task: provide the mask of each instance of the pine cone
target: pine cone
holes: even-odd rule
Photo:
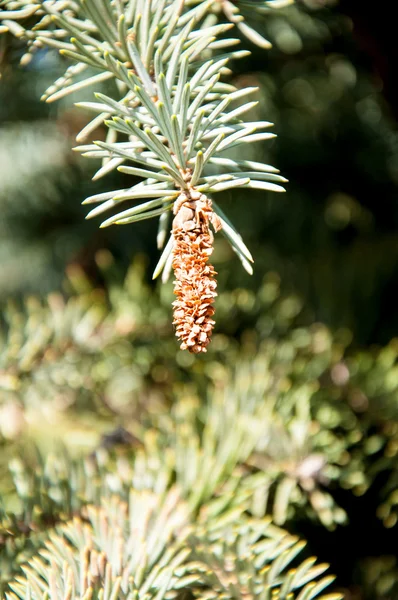
[[[174,250],[173,267],[175,276],[174,287],[174,292],[177,298],[173,303],[174,313],[174,324],[176,328],[176,335],[182,342],[180,347],[194,353],[206,352],[215,322],[212,318],[216,309],[212,306],[217,295],[215,290],[217,285],[215,278],[216,272],[208,260],[213,251],[213,236],[209,228],[209,221],[213,222],[217,231],[221,227],[211,208],[211,203],[204,195],[192,193],[189,197],[182,193],[176,203],[176,216],[173,222]]]

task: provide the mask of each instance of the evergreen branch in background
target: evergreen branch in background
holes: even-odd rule
[[[0,534],[6,540],[5,549],[9,551],[20,543],[18,561],[29,561],[29,565],[23,566],[24,577],[14,578],[8,598],[25,597],[29,588],[34,595],[45,592],[43,585],[54,585],[54,575],[59,574],[57,586],[61,598],[64,585],[77,594],[84,580],[88,588],[91,579],[95,592],[108,591],[106,563],[112,564],[113,582],[123,595],[134,586],[143,586],[147,593],[161,595],[159,587],[154,583],[159,578],[171,598],[180,590],[191,590],[194,595],[222,596],[228,588],[236,599],[248,592],[263,597],[264,591],[287,590],[297,598],[315,598],[334,578],[317,579],[326,569],[328,565],[314,565],[315,559],[308,559],[298,566],[289,566],[305,545],[296,538],[271,524],[270,519],[248,517],[252,497],[258,493],[259,481],[253,486],[252,477],[238,465],[251,452],[253,425],[260,431],[259,413],[245,421],[242,412],[228,410],[215,397],[210,398],[207,416],[186,401],[178,402],[171,422],[164,421],[164,431],[142,427],[142,438],[135,450],[125,450],[112,457],[104,445],[84,461],[49,456],[46,462],[35,466],[32,460],[29,468],[15,459],[11,464],[15,489],[3,497],[7,507],[12,507],[13,516],[3,512]],[[224,412],[229,414],[230,425],[240,428],[237,436],[218,439],[216,429],[222,425]],[[38,555],[37,550],[41,545],[40,531],[75,514],[75,519],[58,528],[58,534],[51,533]],[[17,565],[8,562],[4,549],[1,555],[2,573],[11,577]],[[15,491],[24,513],[16,516]],[[28,538],[36,536],[31,545],[23,545],[23,535]],[[205,430],[199,435],[199,418],[204,418]],[[264,413],[264,403],[256,409]],[[341,598],[338,593],[326,598]],[[190,421],[197,431],[190,431]],[[97,508],[89,505],[94,499]]]
[[[227,582],[234,585],[234,598],[241,595],[249,572],[261,590],[269,585],[293,591],[301,576],[279,570],[298,542],[283,532],[280,543],[286,553],[278,559],[265,540],[273,528],[263,517],[271,513],[274,524],[288,524],[299,515],[314,516],[330,529],[345,520],[344,510],[333,501],[335,484],[362,494],[378,472],[388,473],[396,462],[392,454],[396,389],[387,375],[398,354],[394,345],[375,356],[346,352],[342,339],[334,339],[324,326],[307,330],[294,324],[300,310],[291,298],[279,298],[276,283],[271,276],[260,289],[256,330],[260,330],[264,311],[276,325],[254,360],[222,345],[222,334],[215,338],[215,350],[221,343],[220,363],[212,362],[215,387],[210,386],[204,404],[200,399],[204,373],[193,370],[189,390],[183,387],[172,399],[172,409],[166,398],[145,387],[148,374],[153,378],[152,389],[161,372],[169,373],[174,362],[172,344],[166,332],[163,344],[155,345],[149,335],[154,321],[167,323],[166,310],[157,306],[146,293],[137,264],[128,276],[125,289],[114,283],[109,290],[110,310],[101,305],[101,298],[76,271],[73,278],[81,296],[64,305],[59,297],[50,300],[51,311],[29,301],[30,318],[14,312],[3,354],[0,429],[16,454],[26,418],[31,438],[47,448],[51,438],[60,439],[73,401],[86,411],[73,423],[73,454],[94,446],[105,425],[101,415],[110,409],[130,433],[108,434],[96,451],[83,459],[72,459],[65,453],[49,454],[45,459],[28,450],[26,433],[21,438],[20,459],[12,459],[8,476],[5,469],[7,457],[2,455],[3,507],[0,530],[0,559],[3,582],[16,581],[15,594],[26,594],[26,580],[32,582],[39,571],[50,584],[50,571],[59,567],[43,558],[33,560],[24,578],[14,579],[21,565],[46,542],[48,528],[66,522],[58,531],[63,538],[81,525],[67,522],[75,515],[86,523],[90,515],[102,515],[102,522],[107,522],[109,506],[123,508],[133,485],[132,495],[150,500],[145,488],[157,493],[153,504],[160,507],[173,481],[177,486],[180,499],[174,511],[186,515],[190,531],[183,548],[190,553],[174,573],[181,579],[174,589],[189,589],[194,594],[225,595]],[[145,401],[131,406],[131,388],[127,389],[128,407],[122,403],[127,371],[135,371],[142,366],[141,378],[133,384],[141,387]],[[229,322],[239,300],[239,293],[220,295],[220,327]],[[254,561],[238,554],[247,542],[255,558],[264,545],[265,570],[252,572]],[[95,543],[88,578],[101,571],[97,559],[103,548]],[[324,569],[306,561],[296,570],[304,576],[318,574]],[[391,499],[385,497],[383,512],[387,525],[394,525],[394,505],[385,513]],[[71,542],[70,560],[79,567],[83,554]],[[369,459],[385,451],[376,473],[369,470]],[[238,368],[220,370],[225,353]],[[108,448],[112,441],[125,443],[116,453]],[[234,565],[232,573],[224,562],[227,551]],[[305,594],[320,590],[316,587],[307,580]],[[104,502],[102,508],[86,509],[87,504]],[[379,428],[376,433],[371,412],[376,411]],[[96,583],[102,589],[105,575],[97,575]],[[35,367],[35,379],[22,375]],[[362,411],[361,402],[368,402],[369,412]],[[12,430],[12,416],[20,425]],[[49,540],[58,547],[57,535]],[[234,527],[223,527],[230,518]],[[9,384],[19,382],[18,389]]]
[[[103,121],[108,128],[107,140],[78,148],[84,155],[102,159],[102,166],[95,179],[117,168],[142,180],[129,188],[89,197],[85,202],[102,202],[87,217],[94,217],[125,202],[144,198],[148,201],[117,213],[103,222],[102,227],[114,224],[125,224],[160,216],[159,242],[164,245],[168,223],[165,213],[174,212],[171,242],[167,243],[155,275],[165,269],[165,280],[172,266],[175,277],[174,325],[182,348],[194,353],[206,352],[212,332],[216,283],[214,267],[207,263],[213,249],[213,236],[208,225],[216,232],[223,229],[223,215],[218,215],[209,195],[238,187],[268,191],[285,191],[280,184],[286,181],[275,169],[264,164],[242,160],[229,161],[225,156],[232,148],[271,138],[275,135],[262,131],[271,125],[268,121],[243,122],[239,116],[254,107],[252,101],[229,111],[231,104],[253,92],[254,88],[238,90],[219,80],[230,57],[239,55],[230,52],[218,59],[219,50],[234,45],[237,40],[223,36],[235,24],[264,47],[270,45],[246,25],[237,7],[227,0],[216,3],[232,23],[207,25],[206,16],[213,11],[214,3],[208,0],[190,5],[180,0],[142,0],[135,2],[79,0],[75,2],[47,2],[21,7],[11,13],[16,20],[45,12],[43,18],[26,34],[28,38],[40,31],[37,42],[55,48],[78,64],[75,68],[80,76],[90,67],[98,71],[99,75],[84,77],[79,84],[64,76],[44,97],[48,102],[108,78],[114,78],[117,85],[115,98],[96,93],[99,102],[82,104],[98,114],[78,136],[80,142]],[[251,256],[237,232],[226,221],[227,235],[247,271],[251,272]],[[269,1],[260,4],[257,8],[265,11],[290,3]],[[0,14],[5,27],[11,28],[10,13],[4,9]],[[216,165],[226,172],[212,174],[207,168]],[[249,2],[242,2],[242,10],[255,6]],[[136,167],[122,166],[125,161],[136,163]],[[10,8],[10,3],[3,2],[4,8]]]
[[[87,506],[84,512],[84,521],[77,518],[62,527],[57,534],[51,535],[40,555],[31,559],[29,565],[22,568],[25,578],[19,577],[10,587],[12,592],[6,594],[6,598],[43,598],[48,594],[55,598],[82,598],[86,596],[97,598],[124,598],[141,595],[162,599],[167,591],[175,585],[175,572],[190,551],[184,547],[184,527],[187,521],[186,512],[175,491],[170,490],[164,498],[147,490],[136,490],[132,489],[128,504],[115,497],[102,507]]]
[[[0,233],[2,240],[0,251],[0,261],[2,265],[0,276],[0,296],[2,301],[7,295],[20,293],[21,280],[25,280],[25,293],[34,287],[38,280],[46,280],[50,290],[58,286],[59,275],[55,267],[51,273],[48,269],[49,260],[48,240],[51,238],[51,253],[62,253],[68,245],[78,246],[78,231],[71,236],[68,230],[68,223],[58,223],[56,233],[48,230],[46,224],[51,215],[59,214],[61,207],[65,207],[65,221],[68,221],[68,207],[65,201],[67,195],[74,192],[79,178],[79,170],[73,162],[68,142],[61,127],[47,121],[38,120],[35,124],[17,124],[11,123],[1,129],[0,142],[0,208],[1,212]],[[39,240],[34,235],[34,230],[40,231]],[[27,260],[30,264],[30,269],[26,269]]]
[[[101,507],[87,506],[84,512],[84,520],[76,518],[51,535],[40,555],[32,558],[29,566],[22,567],[24,575],[11,584],[11,592],[6,593],[7,599],[76,598],[128,598],[139,596],[158,599],[178,597],[181,592],[191,593],[196,597],[222,598],[225,594],[237,600],[244,597],[261,598],[266,594],[302,599],[339,600],[342,596],[338,594],[319,595],[333,581],[333,577],[320,577],[329,565],[315,565],[313,559],[304,561],[295,568],[291,565],[305,544],[265,521],[256,521],[241,517],[238,526],[231,520],[238,515],[225,515],[222,524],[189,525],[187,509],[175,490],[171,489],[164,498],[147,490],[133,490],[127,503],[115,498]]]
[[[14,309],[4,312],[9,327],[5,330],[0,375],[0,434],[18,447],[18,438],[29,431],[33,439],[60,439],[70,424],[69,409],[83,410],[81,422],[73,421],[73,446],[87,448],[105,428],[107,414],[121,421],[140,444],[145,443],[146,429],[157,429],[157,457],[168,455],[168,467],[173,469],[183,494],[193,511],[217,495],[212,511],[224,503],[230,506],[243,503],[255,518],[272,513],[275,524],[282,525],[303,512],[331,529],[347,519],[343,508],[337,505],[333,497],[336,483],[358,495],[366,491],[379,473],[388,474],[395,469],[396,413],[397,388],[387,376],[392,362],[397,361],[397,349],[393,344],[374,356],[351,352],[323,326],[304,331],[294,320],[300,309],[294,309],[294,299],[280,297],[271,278],[261,288],[253,327],[259,332],[265,311],[275,323],[275,331],[269,332],[256,359],[223,344],[223,334],[215,338],[215,353],[220,346],[220,362],[227,353],[229,364],[239,364],[237,370],[227,369],[217,376],[202,407],[199,400],[204,384],[202,371],[193,371],[191,392],[165,396],[165,389],[172,386],[173,344],[170,339],[166,304],[160,308],[142,280],[142,268],[137,263],[129,272],[124,286],[110,284],[108,300],[75,270],[70,275],[79,294],[65,302],[59,295],[50,297],[48,307],[32,299],[26,304],[26,313]],[[15,467],[16,487],[27,492],[22,498],[25,515],[18,519],[35,531],[44,515],[68,514],[79,509],[80,502],[96,502],[107,493],[89,485],[88,479],[99,482],[108,478],[104,473],[91,474],[62,461],[50,459],[48,466],[29,467],[26,475]],[[390,527],[396,522],[394,474],[389,487],[382,491],[380,515]],[[239,294],[225,295],[220,296],[220,329],[225,329],[239,302]],[[362,410],[363,402],[368,402],[368,412]],[[378,426],[375,430],[373,414],[377,415]],[[98,415],[93,423],[92,411]]]
[[[129,393],[135,389],[142,398],[146,397],[145,374],[151,363],[151,348],[159,337],[165,342],[161,353],[170,354],[167,339],[170,333],[166,309],[158,307],[155,298],[143,281],[143,262],[137,262],[127,276],[123,286],[113,284],[109,290],[110,298],[107,298],[103,290],[95,289],[78,267],[70,267],[68,285],[75,293],[68,299],[60,293],[50,294],[45,302],[33,297],[27,299],[22,307],[13,302],[8,302],[2,312],[3,322],[0,328],[0,384],[2,408],[7,407],[0,420],[3,435],[13,438],[13,429],[16,435],[22,422],[18,417],[20,402],[26,405],[28,418],[41,419],[44,411],[55,411],[54,415],[62,413],[67,406],[84,406],[88,398],[97,398],[102,406],[113,412],[123,410],[124,401],[130,406]],[[98,266],[105,272],[112,259],[106,251],[97,255]],[[142,349],[137,351],[125,341],[136,338]],[[122,375],[127,369],[130,384],[126,388]],[[156,327],[152,332],[149,323],[156,321]],[[137,396],[137,405],[141,403]]]
[[[265,594],[299,599],[308,598],[317,598],[333,580],[332,576],[323,577],[319,580],[314,580],[326,571],[328,564],[315,564],[315,559],[311,557],[292,569],[291,564],[304,547],[305,543],[292,536],[286,535],[285,531],[276,527],[269,522],[257,520],[242,519],[243,523],[228,528],[224,526],[207,530],[203,528],[190,539],[194,563],[192,571],[200,576],[199,582],[193,582],[193,596],[210,598],[230,597],[240,600],[248,596],[252,598],[263,598]],[[342,595],[335,593],[320,596],[325,600],[338,600]]]

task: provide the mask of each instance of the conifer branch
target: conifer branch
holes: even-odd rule
[[[80,106],[95,113],[94,119],[76,136],[80,143],[102,122],[108,129],[107,141],[76,147],[85,156],[103,160],[93,179],[99,179],[115,169],[141,179],[129,187],[87,198],[86,203],[101,203],[86,216],[92,218],[112,209],[113,215],[102,222],[101,227],[117,224],[127,224],[159,216],[161,230],[166,225],[165,213],[173,211],[176,219],[181,219],[177,210],[190,210],[189,203],[199,215],[201,199],[227,190],[243,188],[282,192],[285,179],[267,165],[253,162],[247,171],[245,160],[228,161],[226,155],[233,149],[240,147],[244,156],[244,145],[273,138],[274,134],[264,131],[272,124],[266,121],[245,122],[239,117],[254,106],[251,101],[230,110],[232,104],[256,91],[254,87],[238,90],[220,78],[228,71],[228,59],[240,55],[229,48],[240,41],[229,36],[229,30],[236,25],[250,39],[263,47],[271,45],[245,23],[243,13],[250,8],[260,11],[272,10],[285,2],[266,1],[256,5],[247,1],[234,4],[228,0],[195,2],[176,0],[130,0],[126,2],[102,0],[49,1],[17,4],[2,0],[0,16],[5,27],[33,44],[53,48],[76,63],[42,97],[49,102],[111,78],[117,83],[113,97],[96,93],[97,102],[83,102]],[[182,348],[197,352],[206,350],[212,325],[204,330],[202,304],[196,302],[183,317],[174,318]],[[208,228],[208,223],[216,224],[215,232],[226,226],[226,235],[247,271],[251,272],[249,253],[240,237],[209,198],[202,227]],[[183,265],[185,258],[173,227],[172,244],[168,243],[153,276],[158,276],[167,264],[163,279],[167,279],[170,266],[190,272],[189,264]],[[175,280],[179,315],[186,310],[191,287],[190,276]],[[207,17],[222,11],[230,23],[208,22]],[[191,234],[184,233],[189,255],[196,243]],[[31,17],[37,20],[34,27],[24,29],[19,23]],[[122,203],[140,200],[146,201],[124,210],[118,209]],[[196,338],[189,339],[183,334],[193,324]],[[198,291],[208,287],[198,270]],[[158,238],[161,247],[166,242],[165,231]],[[205,246],[211,251],[212,237]],[[214,174],[215,164],[219,172]]]

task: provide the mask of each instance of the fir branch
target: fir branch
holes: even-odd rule
[[[182,489],[190,489],[190,473],[197,472],[196,499],[189,500],[197,507],[198,498],[208,498],[218,494],[224,480],[242,470],[248,475],[238,494],[232,486],[234,502],[243,503],[256,517],[271,513],[276,523],[285,524],[299,511],[319,520],[328,528],[334,528],[347,517],[333,499],[333,489],[336,483],[363,495],[378,473],[392,472],[390,484],[380,493],[380,517],[393,524],[395,518],[395,422],[396,390],[389,388],[388,371],[390,363],[384,363],[383,352],[365,360],[359,352],[340,359],[341,348],[325,327],[305,334],[305,344],[297,346],[295,340],[304,333],[284,317],[286,307],[295,305],[293,299],[283,298],[269,305],[267,298],[275,298],[275,285],[271,278],[260,290],[254,327],[259,330],[265,312],[283,330],[287,325],[292,331],[279,342],[275,332],[267,337],[259,356],[248,364],[247,358],[227,348],[229,362],[241,365],[235,373],[228,370],[218,396],[211,391],[202,417],[210,423],[200,435],[195,424],[199,416],[191,403],[178,403],[173,419],[155,402],[162,415],[162,430],[169,432],[160,444],[161,448],[176,448],[176,467]],[[161,364],[168,373],[174,363],[165,307],[160,307],[143,283],[139,266],[135,265],[128,275],[124,286],[111,284],[108,306],[104,294],[90,290],[90,284],[75,271],[74,276],[80,293],[69,301],[53,295],[48,307],[30,299],[25,313],[14,309],[4,313],[9,323],[3,335],[0,357],[0,432],[6,439],[17,440],[29,422],[48,434],[47,418],[52,418],[51,433],[56,437],[62,429],[67,408],[76,404],[83,407],[94,404],[104,414],[139,416],[143,424],[152,408],[151,378]],[[220,294],[220,327],[222,331],[230,325],[230,315],[239,305],[239,294]],[[205,453],[194,468],[185,447],[188,442],[194,448],[209,447],[214,449],[215,459]],[[371,430],[372,420],[354,408],[359,397],[369,404],[371,413],[377,415],[378,431]],[[354,374],[343,387],[329,378],[339,371],[348,374],[351,366]],[[191,414],[193,420],[180,431],[176,427],[180,415]],[[118,382],[124,380],[127,371],[134,392],[123,390]],[[250,432],[250,444],[237,450],[236,439],[245,439]],[[91,436],[97,436],[99,422],[90,426]],[[369,461],[375,453],[379,458],[370,471]],[[166,263],[171,252],[170,242],[162,260]],[[320,338],[325,349],[320,353],[315,350]],[[396,357],[396,349],[393,344],[385,351]],[[283,389],[287,381],[293,381],[290,392]],[[367,442],[367,432],[372,433],[371,442]],[[32,368],[36,370],[33,381],[30,375]]]
[[[175,490],[171,489],[163,499],[152,493],[132,490],[127,504],[115,498],[101,507],[87,506],[85,521],[75,519],[50,536],[39,556],[34,557],[22,568],[24,575],[10,584],[11,592],[6,594],[6,599],[25,598],[41,599],[50,595],[55,598],[71,597],[128,598],[134,595],[160,599],[176,596],[182,588],[202,597],[204,588],[206,597],[213,598],[223,597],[225,593],[235,598],[263,596],[266,589],[283,593],[302,589],[298,598],[315,598],[333,581],[333,577],[316,578],[325,571],[327,565],[313,566],[313,562],[303,562],[298,568],[282,573],[302,548],[302,543],[266,522],[242,520],[240,527],[232,527],[229,523],[213,528],[187,527],[187,513]],[[342,596],[335,594],[321,597],[338,600]]]
[[[76,136],[79,141],[83,140],[103,121],[108,128],[107,140],[76,148],[86,156],[102,159],[102,165],[93,178],[98,179],[118,168],[123,170],[126,160],[139,165],[130,169],[130,174],[143,179],[128,190],[116,190],[97,208],[90,211],[87,218],[92,218],[127,201],[149,198],[153,199],[137,206],[117,212],[102,222],[101,227],[117,224],[126,224],[158,216],[165,222],[165,213],[172,210],[179,220],[178,210],[195,206],[197,225],[202,200],[206,195],[237,188],[244,188],[278,192],[285,190],[278,182],[286,181],[279,175],[265,175],[267,165],[254,165],[251,171],[236,170],[215,176],[207,172],[209,162],[242,145],[270,139],[274,134],[260,131],[271,124],[264,121],[246,123],[239,118],[252,104],[228,110],[231,104],[256,90],[251,88],[239,90],[219,79],[228,68],[228,58],[237,54],[230,52],[216,59],[220,50],[234,45],[238,40],[224,36],[234,23],[249,37],[264,47],[270,45],[245,24],[237,6],[226,0],[216,4],[232,23],[206,24],[206,16],[215,9],[212,2],[186,2],[178,0],[149,0],[145,3],[130,0],[126,3],[87,0],[44,2],[27,11],[22,7],[10,13],[8,2],[3,0],[0,16],[7,27],[11,15],[18,21],[32,15],[38,20],[32,30],[19,26],[19,35],[42,45],[49,45],[77,63],[45,93],[44,99],[51,101],[111,78],[118,82],[115,98],[96,93],[99,102],[82,104],[84,108],[100,113]],[[198,324],[203,315],[199,306],[179,327],[179,318],[174,320],[185,349],[205,349],[212,324],[205,334],[204,324]],[[202,234],[207,235],[208,222],[216,224],[215,231],[222,229],[223,217],[216,214],[209,199],[203,212]],[[176,270],[182,259],[177,257],[178,241],[175,237],[171,251],[174,255],[174,263],[169,253],[154,271],[157,276],[167,264],[162,280],[167,279],[170,262]],[[188,318],[192,318],[197,336],[195,343],[187,343],[182,333]],[[227,224],[227,239],[231,240],[234,250],[241,246],[231,226]],[[181,298],[188,298],[189,277],[180,290],[177,276],[176,287]],[[196,242],[185,231],[186,243],[193,248]],[[179,314],[189,306],[185,299],[177,309]],[[244,267],[251,272],[247,257],[240,255]],[[260,7],[267,9],[275,6],[275,2],[263,2]],[[242,11],[248,3],[242,2]],[[91,196],[86,202],[95,202]],[[73,80],[77,74],[81,81]],[[166,236],[159,238],[164,244]],[[184,256],[195,253],[190,250]],[[100,73],[93,75],[91,69]]]

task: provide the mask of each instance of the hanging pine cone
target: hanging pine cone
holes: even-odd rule
[[[213,305],[216,295],[216,272],[208,260],[213,251],[213,236],[208,225],[211,221],[215,230],[221,229],[221,224],[211,207],[211,202],[206,196],[195,191],[191,191],[189,195],[182,193],[176,202],[174,211],[176,215],[173,222],[174,250],[173,267],[175,276],[174,287],[174,292],[177,298],[173,303],[174,313],[174,324],[176,328],[176,335],[181,341],[181,349],[186,349],[194,353],[206,352],[215,322],[212,318],[215,311]]]

